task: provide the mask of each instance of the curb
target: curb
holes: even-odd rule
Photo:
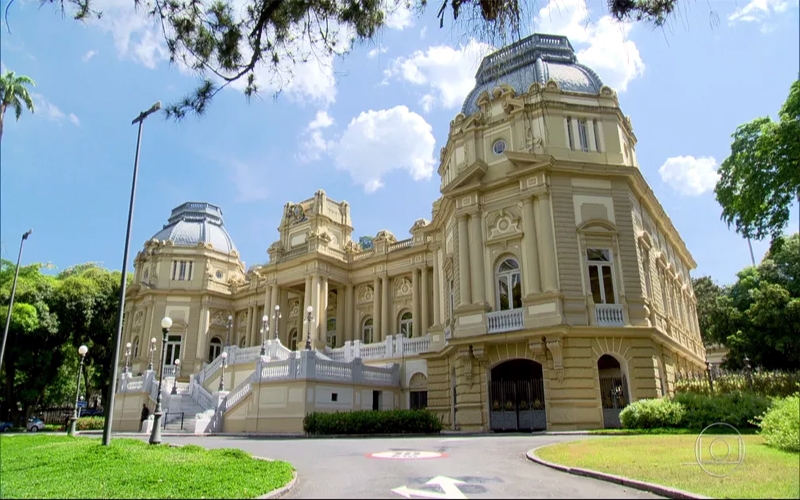
[[[536,450],[553,445],[545,445],[529,450],[526,454],[526,458],[535,463],[563,472],[579,476],[587,477],[628,487],[652,493],[669,498],[678,499],[699,500],[712,498],[661,485],[632,479],[626,477],[604,473],[592,470],[565,466],[546,461],[535,455]]]
[[[289,483],[282,487],[272,491],[264,495],[257,497],[257,499],[272,499],[281,497],[290,491],[296,486],[297,480],[297,472],[294,470],[292,479]]]

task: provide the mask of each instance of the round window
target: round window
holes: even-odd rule
[[[493,145],[493,151],[495,155],[498,155],[503,154],[506,149],[506,145],[505,141],[501,140],[497,140]]]
[[[216,278],[218,279],[222,279],[223,277],[223,273],[221,271],[217,271],[216,274]]]

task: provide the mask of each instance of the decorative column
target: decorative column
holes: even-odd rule
[[[319,319],[318,340],[324,343],[327,341],[327,319],[328,297],[328,279],[326,276],[322,276],[320,286],[318,315]]]
[[[429,271],[427,267],[424,267],[421,271],[422,276],[421,285],[421,329],[417,335],[422,336],[426,335],[430,326],[429,315],[429,305],[430,301],[429,292]]]
[[[381,326],[381,311],[382,311],[380,298],[381,294],[381,285],[380,280],[381,278],[376,276],[374,279],[373,288],[373,341],[376,342],[380,341],[382,333]]]
[[[602,120],[597,119],[594,124],[598,141],[596,145],[598,152],[605,152],[605,145],[603,131]]]
[[[596,152],[597,150],[595,138],[594,127],[595,119],[587,119],[586,122],[587,135],[588,143],[588,147],[590,152]]]
[[[419,287],[419,275],[421,270],[417,268],[413,268],[412,271],[412,336],[421,336],[420,306]]]
[[[578,151],[581,150],[581,145],[578,126],[578,119],[573,116],[571,121],[573,141],[573,149]]]
[[[350,284],[346,285],[344,301],[345,301],[344,326],[345,330],[344,337],[345,341],[349,340],[350,341],[356,340],[357,336],[355,335],[353,322],[354,318],[354,287]]]
[[[481,218],[481,214],[478,210],[470,215],[469,239],[469,246],[470,263],[472,279],[472,295],[473,303],[482,304],[486,302],[485,291],[485,283],[483,241]]]
[[[381,341],[385,340],[390,334],[391,309],[390,306],[391,302],[390,285],[390,277],[387,275],[382,278],[382,285],[381,300],[382,306],[381,321],[382,325]]]
[[[439,326],[441,325],[441,287],[439,278],[440,268],[439,249],[435,249],[433,252],[433,319],[434,325]]]
[[[552,224],[549,193],[544,193],[536,197],[535,201],[534,210],[538,217],[536,221],[537,225],[537,239],[540,244],[540,266],[544,291],[551,292],[557,290],[557,273],[555,253],[555,237]]]
[[[536,234],[536,225],[534,219],[535,216],[532,197],[526,196],[523,200],[523,239],[524,251],[522,257],[522,264],[525,271],[523,285],[527,294],[535,294],[541,292],[538,245]]]
[[[298,329],[302,334],[302,341],[304,342],[308,333],[309,323],[304,320],[307,309],[312,303],[313,287],[313,280],[311,275],[307,275],[306,280],[303,299],[303,307],[299,314],[300,320],[300,324]],[[298,339],[298,345],[302,345],[300,337]]]
[[[345,311],[345,290],[343,285],[338,285],[336,291],[336,336],[337,346],[343,346],[345,341],[344,335],[345,319],[346,314]]]
[[[281,331],[275,331],[276,326],[280,327],[283,321],[278,321],[276,325],[275,312],[275,306],[280,305],[281,291],[278,285],[276,284],[270,287],[271,296],[270,307],[263,313],[268,316],[271,334],[273,337],[277,335],[277,339],[281,339]],[[288,311],[283,311],[283,306],[281,306],[281,315],[286,314],[285,321],[288,321]],[[288,338],[285,344],[283,340],[282,341],[283,345],[289,345]]]
[[[321,279],[319,274],[312,274],[312,291],[310,304],[313,308],[312,316],[313,316],[311,335],[312,341],[319,338],[319,326],[320,314],[319,305],[321,301],[320,298]]]
[[[458,216],[458,234],[459,276],[460,298],[460,305],[467,305],[472,303],[471,298],[469,276],[469,248],[467,224],[467,214],[462,214]]]

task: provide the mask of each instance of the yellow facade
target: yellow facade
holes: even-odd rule
[[[703,371],[705,359],[689,272],[697,266],[638,168],[632,122],[621,112],[615,91],[603,85],[595,92],[569,90],[556,78],[533,82],[522,90],[504,82],[499,55],[513,62],[518,54],[549,60],[551,76],[560,63],[600,82],[589,69],[563,60],[572,50],[565,38],[536,35],[484,59],[477,79],[487,90],[476,92],[453,121],[440,159],[441,197],[433,203],[432,220],[417,219],[410,229],[411,238],[398,241],[390,231],[379,231],[368,249],[353,240],[349,204],[332,200],[321,189],[309,199],[285,205],[278,240],[269,247],[270,263],[246,269],[234,247],[180,235],[179,224],[164,228],[170,238],[149,240],[136,258],[134,284],[128,290],[124,339],[132,344],[132,373],[145,372],[152,337],[161,353],[160,318],[173,318],[171,357],[180,357],[182,378],[203,370],[228,343],[247,349],[275,336],[290,349],[303,349],[307,337],[319,352],[352,351],[357,340],[363,350],[402,334],[406,340],[429,336],[425,351],[363,360],[367,364],[397,362],[403,375],[395,392],[400,408],[410,405],[410,392],[427,392],[427,408],[439,414],[447,427],[466,430],[508,430],[515,428],[582,429],[614,425],[620,408],[631,401],[669,394],[676,373]],[[226,414],[224,428],[234,432],[269,428],[260,415],[269,397],[317,382],[260,383],[243,408]],[[222,227],[221,210],[211,205],[200,203],[180,206],[172,216],[209,225],[203,213],[209,213],[216,231]],[[246,378],[256,367],[238,364],[229,376]],[[274,428],[297,429],[297,423],[280,422],[276,415]],[[286,406],[276,413],[298,414]],[[269,331],[263,334],[265,310]]]

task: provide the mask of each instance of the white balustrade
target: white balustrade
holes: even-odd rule
[[[250,394],[252,390],[252,377],[248,377],[228,394],[225,399],[223,414],[229,410]]]
[[[513,309],[501,311],[491,312],[486,314],[487,320],[487,325],[488,333],[501,333],[523,329],[523,309]]]
[[[386,344],[383,342],[379,343],[361,345],[361,359],[372,359],[381,358],[385,357],[386,353]]]
[[[352,364],[335,361],[330,361],[317,359],[316,362],[315,373],[317,379],[333,380],[338,381],[348,381],[352,379]]]
[[[290,365],[289,360],[283,360],[279,361],[275,361],[263,364],[261,371],[261,380],[277,380],[289,378],[289,371]]]
[[[599,326],[624,326],[624,319],[623,306],[620,304],[595,304],[595,312],[596,324]]]

